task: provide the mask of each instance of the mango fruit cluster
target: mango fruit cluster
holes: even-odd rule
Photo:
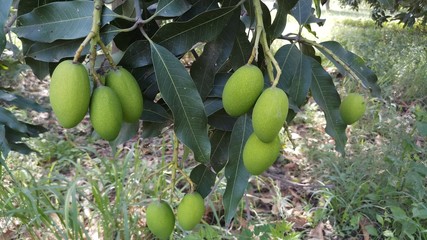
[[[118,136],[123,121],[131,123],[138,121],[143,111],[143,97],[136,79],[125,69],[121,67],[116,68],[109,71],[105,78],[105,84],[96,88],[91,95],[90,81],[88,73],[83,64],[69,60],[64,60],[55,69],[52,75],[50,86],[50,103],[60,125],[66,128],[70,128],[74,127],[81,122],[89,109],[91,122],[96,132],[104,139],[110,141],[114,140]]]
[[[162,239],[169,239],[170,236],[175,226],[175,216],[172,209],[168,203],[163,200],[156,200],[148,205],[146,212],[146,219],[147,225],[149,229],[157,238]],[[204,200],[200,194],[196,192],[194,192],[185,195],[179,204],[177,208],[177,220],[180,227],[184,230],[188,231],[193,229],[201,220],[205,212]]]
[[[281,145],[279,137],[279,133],[286,120],[289,106],[288,98],[285,92],[281,89],[274,86],[264,89],[264,80],[262,72],[258,67],[247,64],[236,70],[230,77],[224,87],[222,99],[224,109],[230,116],[237,117],[246,113],[253,108],[252,115],[252,123],[254,131],[250,136],[246,142],[243,151],[243,162],[248,172],[254,175],[259,175],[271,166],[280,154]]]

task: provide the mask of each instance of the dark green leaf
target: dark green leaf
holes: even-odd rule
[[[170,52],[165,48],[151,41],[151,53],[154,69],[156,73],[157,81],[162,97],[170,108],[174,118],[174,129],[179,140],[191,149],[194,153],[196,161],[207,163],[210,159],[211,147],[207,132],[207,118],[204,109],[204,105],[195,85],[189,74],[179,60]]]
[[[122,124],[121,129],[118,136],[113,141],[109,142],[111,147],[112,147],[114,153],[116,150],[116,146],[120,145],[120,144],[124,143],[136,135],[138,131],[139,127],[139,121],[138,121],[134,123],[130,123],[124,122]]]
[[[4,29],[3,27],[7,21],[9,14],[10,9],[12,2],[12,0],[3,0],[1,1],[0,2],[0,53],[2,53],[6,45],[6,39]]]
[[[92,17],[94,5],[94,2],[90,1],[74,1],[70,2],[55,2],[39,7],[28,13],[18,17],[17,22],[17,27],[12,30],[21,38],[25,38],[33,41],[49,43],[60,39],[67,40],[85,37],[90,31],[92,24]],[[103,10],[102,25],[106,24],[119,16],[104,6]]]
[[[223,169],[228,160],[229,147],[231,132],[223,131],[215,129],[212,134],[211,133],[210,139],[212,146],[212,151],[211,158],[210,162],[212,167],[217,173]]]
[[[312,59],[312,65],[313,67],[312,72],[313,78],[311,84],[311,91],[314,99],[324,113],[327,124],[325,130],[327,134],[334,138],[337,151],[344,155],[345,153],[345,147],[347,139],[345,131],[347,126],[343,121],[340,114],[339,109],[340,103],[341,103],[339,94],[338,93],[331,77],[316,60]]]
[[[356,80],[360,80],[364,86],[370,89],[373,96],[379,97],[381,93],[381,88],[376,84],[378,79],[374,72],[366,66],[365,62],[360,57],[353,53],[343,48],[338,42],[332,41],[322,42],[321,45],[327,49],[316,47],[323,54],[338,68],[340,72],[344,74],[348,74]]]
[[[10,149],[13,151],[23,154],[29,154],[33,152],[34,152],[34,150],[30,148],[24,143],[9,143]]]
[[[201,14],[194,18],[186,22],[173,22],[165,25],[156,32],[152,38],[153,41],[165,47],[172,52],[175,56],[181,55],[186,52],[199,42],[207,42],[212,40],[221,32],[228,22],[235,8],[233,7],[226,8],[216,9]],[[148,41],[141,40],[133,43],[126,51],[120,63],[125,66],[131,68],[138,68],[152,63],[148,57],[150,49]]]
[[[35,60],[32,58],[27,57],[26,59],[25,57],[25,63],[31,68],[33,72],[39,79],[43,79],[47,76],[49,75],[49,64],[50,63],[46,62]]]
[[[213,97],[222,98],[222,95],[224,87],[227,81],[231,75],[231,73],[217,73],[215,76],[214,83],[213,87],[210,93],[209,92],[209,97]]]
[[[239,20],[240,12],[235,12],[235,13],[221,33],[215,40],[208,43],[204,46],[203,54],[194,62],[191,68],[191,75],[193,79],[202,98],[205,99],[211,91],[214,83],[215,75],[220,68],[228,58],[231,52],[234,42],[236,30],[239,25]]]
[[[154,101],[154,100],[159,92],[159,90],[157,84],[157,80],[154,72],[154,68],[151,66],[147,66],[145,67],[138,68],[132,69],[130,70],[132,74],[136,79],[142,91],[144,98]]]
[[[12,113],[5,109],[1,107],[0,108],[0,124],[3,124],[8,127],[17,131],[24,133],[28,131],[27,126],[23,123],[19,121],[16,118]]]
[[[312,78],[311,69],[311,63],[310,58],[306,56],[299,50],[295,44],[289,44],[285,45],[278,50],[275,57],[279,64],[282,71],[279,82],[278,87],[282,88],[288,95],[289,99],[291,105],[294,104],[298,107],[302,106],[305,103],[310,86]]]
[[[243,149],[247,139],[253,131],[250,116],[246,114],[238,118],[231,134],[229,149],[229,159],[225,169],[225,175],[227,183],[223,198],[223,203],[225,211],[225,221],[227,226],[230,223],[236,212],[237,207],[247,187],[250,175],[247,171],[243,164],[242,156],[243,154]]]
[[[190,10],[189,10],[179,17],[177,21],[186,21],[206,11],[207,11],[219,8],[218,5],[218,1],[216,0],[203,0],[199,1],[196,1],[195,5],[194,3],[193,5]]]
[[[185,0],[159,0],[156,11],[158,16],[169,17],[173,17],[180,16],[191,8],[191,5]]]
[[[281,36],[285,28],[287,21],[287,16],[292,8],[293,8],[298,1],[299,0],[289,0],[287,1],[277,1],[277,10],[275,18],[273,22],[269,28],[267,30],[267,35],[270,40],[271,41],[280,36]]]
[[[204,198],[212,191],[212,187],[214,186],[216,178],[216,174],[208,167],[202,164],[200,164],[194,168],[191,172],[190,177],[192,181],[196,184],[196,191]]]
[[[236,70],[247,63],[252,53],[252,47],[245,32],[245,28],[242,22],[240,25],[231,54],[230,55],[230,61],[231,59],[233,69]]]
[[[83,41],[83,38],[79,39],[69,40],[57,40],[51,43],[45,43],[29,41],[28,40],[24,41],[26,46],[25,47],[26,51],[24,53],[25,56],[30,57],[36,60],[46,62],[59,62],[61,59],[74,56],[76,51],[80,46]],[[108,25],[102,29],[101,36],[104,44],[109,44],[113,39],[119,32],[119,30],[116,26]],[[85,55],[89,53],[89,44],[84,49],[81,54]]]
[[[43,107],[39,105],[39,104],[31,100],[18,95],[8,93],[4,91],[0,90],[0,99],[6,101],[10,104],[17,106],[18,108],[25,109],[30,109],[34,110],[38,112],[45,112],[48,110]]]
[[[223,107],[222,100],[218,98],[208,98],[204,103],[205,111],[208,117],[212,115],[216,112],[222,109]]]
[[[11,149],[10,149],[8,141],[6,137],[6,134],[5,125],[1,124],[0,125],[0,163],[1,165],[6,166],[4,159],[6,159]]]
[[[143,130],[141,136],[141,138],[148,138],[160,136],[162,132],[162,129],[166,127],[167,125],[167,123],[163,123],[149,122],[145,121],[144,123],[143,121]]]
[[[44,0],[40,1],[24,0],[20,0],[18,6],[18,16],[20,16],[22,15],[30,12],[36,8],[50,3],[52,2],[59,1],[57,0]],[[60,0],[63,1],[76,1],[74,0]]]
[[[237,119],[227,114],[224,109],[220,109],[220,110],[215,112],[208,117],[208,122],[213,128],[225,131],[232,131],[234,124],[235,123]]]
[[[154,122],[163,123],[171,119],[168,113],[160,104],[156,103],[153,102],[147,99],[144,99],[144,107],[143,112],[141,118],[144,121]]]
[[[291,11],[291,13],[300,25],[305,25],[312,14],[312,0],[299,0],[297,4],[295,6]]]

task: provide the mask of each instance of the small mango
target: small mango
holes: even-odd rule
[[[201,220],[205,212],[204,200],[201,195],[197,192],[193,192],[185,195],[178,206],[177,211],[177,220],[179,224],[183,229],[188,231],[193,229]]]
[[[92,96],[90,107],[90,118],[92,125],[97,133],[104,139],[110,141],[114,140],[118,135],[120,131],[123,118],[122,110],[121,106],[120,101],[115,92],[111,88],[104,86],[100,86],[95,89]]]
[[[349,93],[343,100],[340,105],[340,114],[343,120],[347,125],[351,125],[357,121],[362,117],[366,110],[366,105],[363,96],[359,94],[355,93]]]
[[[222,96],[222,100],[224,109],[230,116],[237,117],[244,114],[250,110],[261,93],[263,89],[264,84],[263,75],[260,69],[256,66],[247,64],[239,68],[233,73],[225,84]]]
[[[169,239],[170,236],[174,228],[175,224],[175,219],[174,214],[171,208],[168,203],[162,200],[158,200],[149,204],[146,211],[146,219],[147,225],[150,231],[158,238],[162,240],[165,239]]]
[[[139,86],[136,80],[131,73],[122,67],[118,67],[117,69],[109,71],[106,77],[106,86],[110,87],[117,95],[119,99],[122,106],[123,116],[123,120],[127,122],[132,123],[138,121],[143,111],[143,97]]]
[[[288,98],[286,94],[282,89],[275,87],[270,87],[265,90],[260,96],[256,102],[253,110],[252,117],[254,131],[258,138],[263,142],[268,143],[274,140],[277,136],[284,123],[285,123],[288,112],[289,105]]]
[[[258,175],[262,173],[270,167],[276,160],[280,153],[281,143],[277,134],[273,141],[266,143],[258,139],[257,135],[254,133],[252,133],[245,144],[243,151],[243,162],[246,169],[253,175]]]
[[[87,70],[81,63],[70,61],[72,60],[64,60],[55,69],[52,75],[50,85],[49,93],[50,103],[60,125],[66,128],[71,128],[76,126],[84,117],[88,111],[90,100],[90,82]]]

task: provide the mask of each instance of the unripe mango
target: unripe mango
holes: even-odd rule
[[[177,220],[180,226],[185,230],[192,230],[201,220],[205,212],[204,200],[201,195],[197,192],[193,192],[184,196],[177,209]]]
[[[121,105],[119,99],[116,94],[111,88],[105,86],[97,87],[93,93],[90,108],[90,119],[93,126],[96,132],[104,139],[110,141],[114,140],[118,135],[120,131],[123,117],[122,116],[122,110]]]
[[[225,84],[222,96],[222,100],[224,109],[230,116],[237,117],[244,114],[250,110],[261,93],[263,89],[264,84],[263,75],[260,69],[256,66],[247,64],[243,66],[238,69],[233,73]]]
[[[258,138],[262,141],[267,143],[273,141],[277,136],[284,123],[285,123],[288,112],[289,105],[288,98],[286,94],[282,89],[275,87],[270,87],[263,92],[255,104],[254,109],[252,114],[252,118],[254,131]]]
[[[365,112],[366,108],[365,102],[363,96],[356,93],[350,93],[345,97],[341,103],[340,108],[340,114],[343,120],[347,125],[351,125],[357,121],[362,117]]]
[[[51,106],[58,120],[59,124],[65,128],[71,128],[76,126],[85,116],[88,110],[90,99],[90,82],[87,70],[81,63],[74,63],[70,60],[64,60],[55,69],[51,78],[49,94]]]
[[[149,229],[154,235],[160,239],[169,239],[170,236],[174,228],[175,224],[175,218],[172,210],[168,203],[162,200],[150,203],[147,208],[146,213],[146,219],[147,225]]]
[[[142,113],[143,109],[143,99],[141,91],[139,86],[136,80],[131,73],[122,67],[118,67],[118,68],[109,72],[106,77],[106,86],[110,87],[116,93],[120,100],[122,106],[123,116],[123,120],[127,122],[132,123],[138,121]]]
[[[278,135],[270,142],[266,143],[258,139],[257,135],[254,133],[252,133],[245,144],[243,152],[243,161],[244,165],[250,174],[255,175],[259,175],[270,167],[276,160],[280,153],[281,144]]]

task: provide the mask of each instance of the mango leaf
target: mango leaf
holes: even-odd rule
[[[24,40],[24,55],[32,58],[39,61],[48,62],[58,62],[62,59],[68,57],[73,57],[76,51],[80,46],[84,39],[80,38],[81,39],[65,40],[57,40],[51,43],[33,42],[35,41]],[[110,43],[119,32],[119,30],[117,27],[110,25],[106,25],[101,31],[101,38],[105,45]],[[86,45],[84,49],[81,54],[84,55],[88,54],[90,45]]]
[[[312,14],[312,0],[299,0],[298,2],[291,11],[292,16],[296,19],[299,24],[302,25],[306,24],[308,20]]]
[[[142,137],[140,138],[148,138],[160,136],[162,132],[163,128],[164,128],[169,124],[167,123],[161,123],[144,121],[143,124],[143,130],[140,136]]]
[[[212,152],[210,162],[212,167],[217,173],[223,169],[226,164],[228,160],[228,154],[230,138],[231,133],[226,131],[222,131],[217,129],[215,129],[212,134],[211,133],[210,139],[212,146]]]
[[[368,68],[362,58],[351,52],[343,48],[338,42],[333,41],[321,42],[321,45],[324,47],[315,46],[318,50],[328,58],[338,69],[342,74],[349,74],[352,78],[356,80],[360,80],[365,87],[370,89],[373,96],[380,97],[381,91],[380,87],[377,84],[378,78],[372,70]]]
[[[196,186],[196,191],[204,198],[209,195],[209,194],[212,190],[212,187],[215,185],[216,175],[209,167],[204,165],[205,164],[200,164],[197,166],[191,171],[190,176],[191,179]]]
[[[208,98],[204,103],[205,110],[206,114],[208,117],[212,115],[216,112],[222,109],[223,109],[223,107],[222,100],[218,98]]]
[[[339,94],[338,93],[331,77],[316,60],[312,59],[312,74],[311,91],[313,98],[319,106],[325,115],[326,122],[326,126],[325,131],[335,140],[336,150],[345,156],[345,147],[347,140],[345,131],[347,126],[343,121],[340,114],[339,109],[340,103],[341,103]]]
[[[27,65],[31,68],[33,72],[39,79],[43,79],[47,76],[49,75],[49,64],[50,63],[46,62],[35,60],[32,58],[27,57],[25,60],[26,65]]]
[[[141,118],[143,121],[156,122],[160,123],[165,122],[171,119],[168,113],[160,104],[156,103],[153,102],[147,99],[144,99],[144,109]]]
[[[290,105],[295,105],[298,107],[302,106],[305,102],[310,86],[312,78],[311,69],[311,63],[310,58],[306,56],[299,50],[295,44],[289,44],[283,46],[276,52],[275,57],[279,64],[282,71],[279,82],[278,87],[282,88],[288,95],[289,99]],[[294,111],[298,111],[297,109],[293,109]]]
[[[280,36],[281,36],[286,26],[287,20],[287,16],[298,1],[299,0],[290,0],[286,1],[276,1],[277,5],[277,10],[276,15],[272,24],[268,27],[267,31],[267,35],[270,40],[271,41]]]
[[[196,161],[204,163],[209,162],[211,151],[211,147],[207,130],[207,118],[204,109],[204,105],[195,85],[189,74],[179,60],[170,52],[165,48],[151,41],[151,53],[153,64],[157,79],[158,86],[164,100],[171,110],[174,118],[174,128],[178,139],[193,151],[195,156]]]
[[[33,41],[49,43],[61,39],[65,40],[81,38],[86,36],[90,31],[92,24],[92,15],[94,6],[94,2],[90,1],[74,1],[70,2],[55,2],[41,6],[26,14],[19,16],[17,20],[17,27],[12,30],[21,38],[25,38]],[[103,6],[102,26],[119,16],[107,8]]]
[[[186,52],[199,42],[207,42],[212,40],[221,32],[228,22],[235,8],[236,7],[230,7],[226,8],[221,8],[205,12],[186,22],[173,22],[165,25],[156,32],[152,38],[153,41],[165,47],[175,55],[178,56]],[[150,49],[149,43],[145,40],[138,40],[129,46],[120,62],[121,65],[131,68],[138,68],[152,63],[148,57]]]
[[[232,65],[233,69],[236,70],[240,67],[247,63],[251,55],[252,51],[252,47],[245,32],[245,26],[241,22],[240,25],[231,54],[230,53],[230,58]]]
[[[109,142],[110,146],[112,147],[112,151],[115,153],[117,150],[117,146],[124,143],[136,135],[138,131],[139,127],[139,121],[138,121],[134,123],[130,123],[124,122],[122,124],[121,129],[118,136],[114,140]]]
[[[10,9],[12,2],[12,0],[2,0],[0,3],[0,53],[2,53],[6,45],[6,39],[4,29],[3,27],[7,21],[9,14]]]
[[[217,129],[225,131],[232,131],[234,125],[237,119],[227,114],[224,109],[221,109],[212,114],[208,117],[208,121],[209,125],[216,129]]]
[[[19,1],[18,8],[18,16],[20,16],[22,15],[30,12],[36,8],[50,3],[58,1],[59,0],[47,0],[39,1],[21,0],[23,1]],[[74,0],[60,0],[63,1],[76,1]],[[85,0],[87,1],[89,0]]]
[[[213,97],[222,98],[222,95],[224,87],[227,81],[231,75],[233,73],[217,73],[215,76],[214,83],[213,87],[210,93],[209,92],[209,97]]]
[[[186,12],[177,19],[177,21],[187,21],[204,12],[207,11],[219,8],[217,0],[205,0],[201,1],[197,1],[192,5],[191,9]]]
[[[23,123],[19,121],[18,120],[12,113],[5,109],[1,107],[0,108],[0,124],[2,124],[10,128],[18,131],[24,133],[28,131],[27,126]]]
[[[0,163],[1,165],[6,166],[4,159],[6,158],[10,151],[11,150],[9,146],[8,141],[6,137],[6,133],[5,126],[4,124],[0,124],[0,159]]]
[[[236,30],[239,25],[239,20],[240,12],[235,12],[235,13],[227,25],[223,30],[217,37],[216,39],[206,44],[204,47],[202,55],[194,62],[191,68],[191,75],[193,79],[202,98],[205,99],[211,91],[214,83],[215,75],[220,68],[228,58],[230,54],[233,47]]]
[[[250,115],[246,114],[238,118],[235,124],[230,138],[229,151],[229,159],[227,164],[225,167],[225,175],[227,183],[223,198],[223,203],[225,211],[225,224],[228,226],[235,214],[238,205],[247,187],[250,176],[243,164],[243,160],[242,158],[244,146],[248,138],[253,131]]]
[[[22,97],[22,96],[9,93],[2,90],[0,90],[0,100],[4,100],[10,104],[17,106],[18,108],[25,109],[29,109],[34,110],[38,112],[47,112],[47,109],[43,107],[37,103],[29,99]]]
[[[156,12],[157,16],[168,17],[173,17],[180,16],[191,8],[191,5],[185,0],[159,0],[157,5]]]

